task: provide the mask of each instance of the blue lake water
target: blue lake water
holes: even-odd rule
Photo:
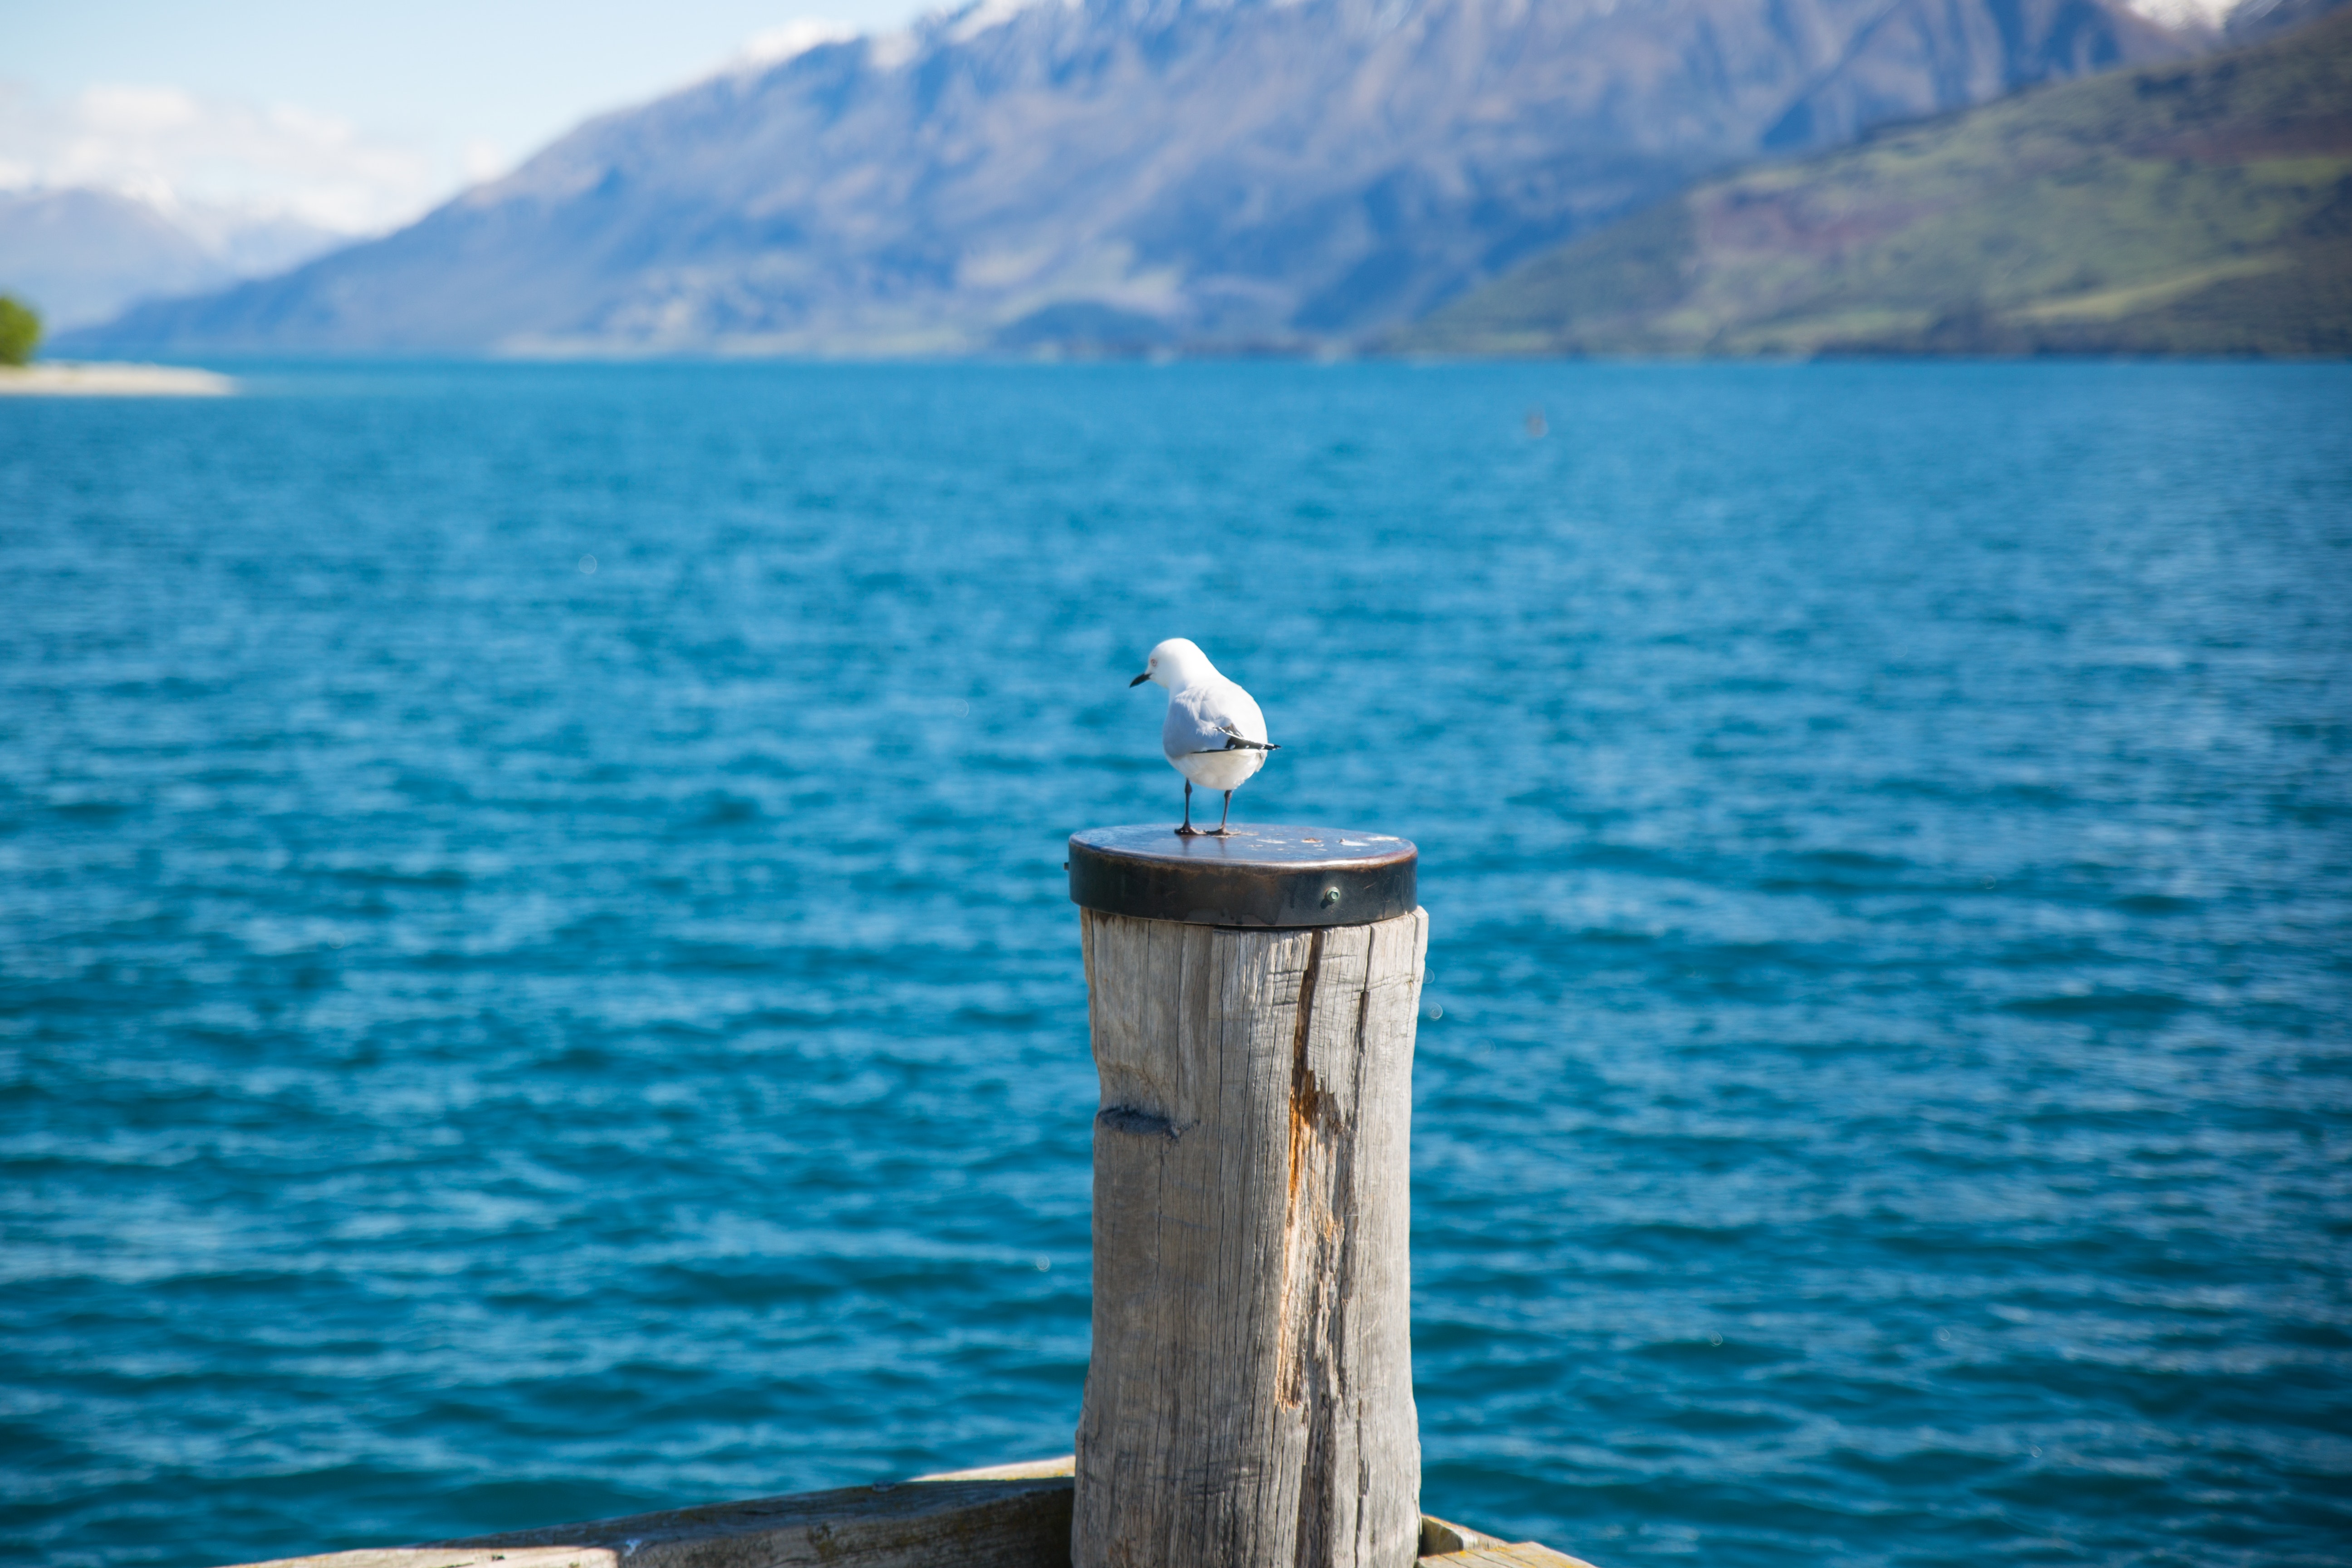
[[[1361,825],[1418,840],[1433,974],[1415,1069],[1413,1318],[1427,1509],[1604,1564],[2340,1563],[2352,1524],[2352,366],[1885,364],[1791,366],[259,367],[236,400],[0,404],[0,1557],[62,1564],[208,1563],[541,1523],[1067,1452],[1087,1363],[1090,1068],[1061,841],[1074,827],[1175,816],[1181,785],[1156,753],[1160,694],[1126,686],[1152,640],[1190,634],[1260,696],[1284,752],[1237,799],[1237,817]]]

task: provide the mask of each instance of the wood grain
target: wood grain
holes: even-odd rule
[[[1307,931],[1236,931],[1082,911],[1093,1045],[1102,1089],[1095,1142],[1093,1353],[1078,1433],[1073,1560],[1077,1568],[1405,1568],[1418,1554],[1419,1448],[1411,1385],[1409,1306],[1409,1082],[1428,917],[1421,910],[1374,924]]]

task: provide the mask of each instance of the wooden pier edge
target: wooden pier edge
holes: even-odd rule
[[[944,1473],[899,1482],[748,1500],[410,1546],[356,1550],[247,1564],[239,1568],[1068,1568],[1075,1460],[1066,1457],[1031,1463]],[[1591,1568],[1588,1563],[1533,1542],[1507,1542],[1438,1519],[1422,1517],[1419,1568]]]

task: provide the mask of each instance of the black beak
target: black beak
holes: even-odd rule
[[[1129,683],[1130,689],[1145,682],[1150,679],[1150,671],[1138,675]]]

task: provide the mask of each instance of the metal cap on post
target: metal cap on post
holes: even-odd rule
[[[1321,827],[1282,826],[1234,828],[1225,836],[1179,837],[1163,824],[1096,828],[1072,836],[1068,865],[1070,898],[1081,907],[1129,917],[1217,926],[1284,929],[1361,924],[1408,914],[1416,907],[1416,847],[1392,836]]]
[[[1073,1543],[1075,1568],[1404,1568],[1417,1555],[1419,1454],[1411,1373],[1408,1258],[1410,1079],[1428,918],[1415,904],[1415,847],[1393,835],[1276,826],[1183,838],[1163,825],[1092,829],[1070,839],[1069,893],[1082,910],[1092,1045],[1102,1084],[1095,1132],[1093,1348],[1079,1428]]]

